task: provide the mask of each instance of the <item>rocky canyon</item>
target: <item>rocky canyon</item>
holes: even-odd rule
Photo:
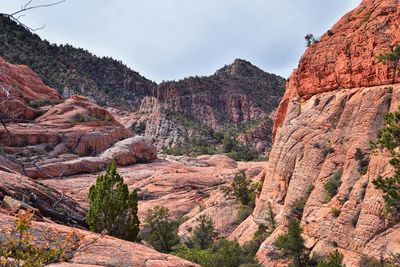
[[[361,267],[360,260],[366,256],[382,262],[400,254],[400,221],[398,215],[387,216],[383,192],[372,183],[379,176],[393,175],[389,152],[371,148],[370,141],[376,140],[379,129],[383,127],[386,113],[398,111],[400,104],[400,74],[395,67],[379,60],[379,55],[390,52],[400,43],[400,2],[396,0],[363,0],[357,8],[346,14],[328,31],[309,45],[296,68],[288,79],[264,71],[245,60],[237,59],[211,75],[157,83],[153,82],[112,58],[99,58],[85,50],[66,45],[53,45],[5,16],[0,16],[1,41],[0,66],[0,242],[6,242],[7,234],[14,228],[18,212],[29,209],[35,211],[30,233],[36,244],[45,243],[45,233],[63,238],[74,236],[77,241],[67,261],[51,263],[47,266],[212,266],[188,257],[182,258],[161,252],[144,240],[129,242],[100,233],[90,232],[87,221],[90,188],[113,161],[130,192],[137,190],[138,208],[137,213],[142,234],[149,209],[160,206],[168,208],[170,217],[179,224],[176,229],[180,241],[192,249],[191,236],[203,217],[211,218],[216,232],[214,240],[233,241],[244,247],[257,244],[255,259],[249,266],[292,266],[290,256],[282,257],[276,241],[287,232],[292,221],[299,221],[307,257],[314,260],[326,258],[335,250],[343,257],[341,265],[334,266]],[[227,191],[238,180],[239,173],[255,198],[250,210]],[[255,153],[259,160],[240,160],[232,156],[229,146]],[[251,243],[262,231],[261,244]],[[212,253],[215,246],[200,253]]]

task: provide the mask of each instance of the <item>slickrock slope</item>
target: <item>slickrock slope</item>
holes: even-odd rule
[[[0,85],[4,94],[0,95],[0,117],[5,125],[0,128],[0,140],[1,154],[8,160],[2,160],[4,166],[17,171],[32,178],[57,177],[82,173],[89,173],[104,170],[113,159],[120,165],[127,165],[139,162],[147,162],[157,158],[156,149],[152,143],[141,137],[133,137],[132,131],[119,124],[108,111],[91,102],[84,96],[73,96],[63,102],[57,91],[45,85],[35,73],[25,66],[13,65],[0,59],[0,67],[4,67],[4,71],[0,75]],[[28,106],[33,102],[45,101],[46,106],[34,109]],[[62,102],[58,104],[52,101]]]
[[[17,173],[8,170],[6,171],[0,171],[0,207],[7,208],[10,214],[16,213],[21,208],[35,208],[40,216],[45,216],[55,221],[59,221],[63,223],[78,224],[82,223],[86,215],[85,209],[72,199],[66,196],[61,192],[57,191],[50,187],[46,186],[42,183],[32,180],[27,177]],[[4,169],[2,159],[0,159],[1,165]],[[0,218],[3,212],[0,209]]]
[[[299,66],[289,80],[286,94],[280,105],[275,124],[276,136],[265,173],[264,186],[253,215],[235,230],[231,238],[237,237],[242,242],[251,238],[260,223],[267,223],[268,203],[272,206],[279,226],[274,232],[262,245],[257,255],[264,266],[285,266],[283,262],[272,258],[274,250],[273,243],[276,237],[285,231],[289,221],[293,217],[291,206],[303,197],[307,198],[307,192],[310,185],[314,187],[306,203],[301,220],[306,245],[314,255],[326,255],[336,249],[343,253],[346,266],[358,266],[358,260],[363,253],[380,259],[381,254],[385,257],[391,252],[400,253],[400,221],[384,221],[382,212],[383,204],[382,193],[373,187],[372,181],[379,175],[391,174],[387,156],[377,153],[372,153],[368,142],[376,137],[377,130],[382,126],[384,112],[396,110],[400,103],[400,77],[394,77],[387,66],[377,61],[377,54],[389,51],[400,42],[400,2],[396,0],[364,0],[358,8],[346,15],[326,34],[322,37],[320,42],[312,45],[301,59]],[[335,176],[340,177],[341,183],[336,196],[327,200],[324,185]],[[357,148],[362,150],[365,159],[370,158],[368,169],[364,175],[359,172],[359,161],[355,159]],[[332,211],[333,207],[340,211],[337,218]]]
[[[141,244],[129,242],[114,238],[84,231],[59,225],[40,222],[33,222],[32,226],[30,230],[34,238],[39,242],[46,236],[52,235],[59,237],[66,237],[73,234],[80,238],[79,245],[72,258],[65,263],[55,263],[48,266],[61,267],[83,266],[81,267],[110,266],[161,267],[196,267],[198,265],[171,255],[162,254]],[[6,233],[15,227],[15,217],[13,217],[1,214],[0,219],[0,240],[4,239]]]
[[[228,236],[237,225],[237,214],[239,206],[233,199],[227,199],[220,190],[220,186],[225,186],[233,180],[234,174],[241,170],[246,171],[248,179],[255,179],[265,166],[265,162],[236,162],[225,156],[217,155],[213,156],[202,156],[197,158],[181,157],[169,157],[145,164],[140,164],[119,168],[118,170],[131,190],[139,188],[139,217],[142,222],[148,209],[157,206],[163,206],[168,207],[173,218],[179,218],[187,215],[189,219],[180,228],[180,235],[188,235],[187,229],[195,225],[195,219],[200,214],[206,214],[212,218],[221,236]],[[41,181],[46,185],[63,192],[86,208],[89,186],[95,182],[97,174],[64,177],[57,179],[46,179]],[[204,208],[200,211],[200,205]]]
[[[29,104],[36,101],[46,100],[50,102],[56,102],[61,100],[61,98],[57,91],[45,85],[37,74],[27,67],[22,65],[13,65],[8,63],[1,58],[0,59],[0,108],[1,116],[3,121],[16,120],[30,120],[34,119],[44,112],[30,106]]]

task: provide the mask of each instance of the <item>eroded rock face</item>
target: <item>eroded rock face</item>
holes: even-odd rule
[[[283,89],[285,82],[283,78],[265,72],[246,61],[237,59],[233,63],[222,68],[212,75],[207,77],[190,77],[179,81],[165,82],[155,87],[152,93],[143,98],[140,107],[135,113],[137,115],[127,114],[117,110],[113,110],[114,114],[121,123],[130,122],[130,126],[143,124],[143,130],[142,134],[148,138],[154,139],[158,148],[170,148],[191,139],[201,138],[211,145],[214,141],[210,130],[223,132],[234,128],[244,135],[237,140],[256,149],[261,153],[270,148],[271,127],[263,127],[272,124],[271,116],[276,108],[283,94]]]
[[[383,125],[383,115],[390,110],[394,112],[400,104],[400,92],[399,77],[393,77],[389,67],[377,61],[377,54],[391,50],[400,40],[398,1],[386,0],[381,1],[365,0],[356,10],[344,16],[331,30],[322,37],[320,42],[311,46],[302,58],[298,68],[293,74],[288,82],[286,94],[278,110],[275,122],[276,136],[265,173],[264,186],[253,215],[233,233],[242,243],[254,234],[257,224],[267,223],[269,202],[272,208],[279,226],[260,248],[257,257],[264,266],[282,266],[283,262],[268,256],[274,251],[273,243],[278,235],[285,232],[289,221],[293,218],[292,205],[303,197],[307,198],[301,222],[307,247],[311,250],[313,255],[326,255],[336,249],[343,253],[346,266],[358,266],[360,255],[365,254],[379,258],[391,252],[399,253],[400,226],[398,221],[388,222],[384,220],[382,212],[384,204],[381,191],[375,189],[372,182],[377,176],[390,174],[391,170],[386,156],[380,153],[372,153],[368,142],[376,137],[377,130]],[[325,184],[335,176],[340,178],[341,182],[336,195],[331,199],[327,198]],[[368,169],[364,175],[359,172],[359,161],[355,157],[356,150],[360,148],[366,159],[370,158]],[[310,186],[314,187],[311,194],[307,197]]]
[[[79,244],[72,258],[64,263],[57,263],[49,265],[58,267],[73,266],[116,266],[161,267],[167,266],[172,267],[196,267],[198,265],[174,256],[160,253],[141,244],[126,241],[102,235],[54,224],[39,222],[33,222],[30,232],[32,233],[33,238],[39,242],[44,240],[44,237],[51,235],[59,237],[66,237],[72,235],[79,237]],[[4,240],[5,235],[15,228],[15,224],[16,218],[2,214],[0,214],[0,240]]]
[[[7,166],[33,178],[53,178],[78,174],[102,171],[114,160],[120,165],[127,165],[139,162],[148,162],[157,158],[156,149],[152,143],[142,137],[132,137],[133,133],[117,122],[109,112],[89,101],[86,97],[74,96],[64,102],[49,108],[47,112],[33,122],[16,124],[8,123],[7,130],[2,129],[0,133],[1,137],[2,150],[6,153],[11,161]],[[20,165],[10,164],[14,161]]]
[[[31,120],[39,116],[43,112],[28,105],[32,102],[43,100],[54,101],[59,101],[61,98],[57,91],[45,85],[41,79],[36,73],[26,66],[9,64],[9,63],[0,58],[0,110],[3,120],[21,120],[19,119]]]
[[[377,55],[390,51],[400,42],[400,32],[399,9],[400,3],[396,0],[364,0],[358,8],[347,14],[326,33],[321,37],[320,42],[312,45],[307,50],[301,59],[298,68],[294,71],[289,79],[286,92],[278,111],[278,115],[275,121],[275,129],[283,123],[287,109],[288,103],[295,96],[309,96],[323,92],[332,91],[343,88],[352,88],[367,87],[400,82],[400,75],[393,76],[394,72],[389,65],[378,62]]]

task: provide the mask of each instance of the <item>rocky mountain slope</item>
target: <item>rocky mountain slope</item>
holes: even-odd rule
[[[400,42],[400,2],[395,0],[364,0],[358,8],[347,14],[329,31],[306,51],[299,64],[289,80],[286,93],[280,105],[275,122],[275,139],[268,164],[265,170],[264,185],[254,213],[233,234],[231,238],[237,237],[243,242],[252,236],[258,224],[267,223],[271,206],[279,226],[263,244],[257,255],[264,266],[281,266],[285,263],[271,256],[274,252],[273,243],[277,236],[285,231],[290,219],[299,215],[307,248],[311,249],[313,255],[326,255],[336,249],[343,253],[346,266],[357,266],[361,255],[366,254],[377,258],[386,257],[392,252],[400,253],[400,225],[398,219],[386,220],[383,211],[382,192],[376,189],[371,182],[379,175],[391,174],[387,156],[379,152],[372,153],[368,141],[375,139],[377,131],[383,124],[383,117],[386,112],[397,110],[400,103],[400,75],[393,77],[393,72],[388,65],[378,62],[377,55],[390,51]],[[333,179],[340,182],[336,194],[329,196],[325,185]],[[294,212],[293,206],[305,200],[304,211],[300,214]]]
[[[265,72],[243,60],[239,60],[219,70],[213,75],[206,77],[192,77],[178,81],[165,82],[158,85],[143,77],[120,62],[109,58],[99,58],[82,49],[77,49],[69,45],[53,45],[4,17],[0,17],[0,44],[0,56],[11,63],[27,65],[40,75],[46,84],[58,90],[65,99],[76,94],[85,96],[103,107],[111,107],[115,117],[127,127],[154,140],[159,149],[175,147],[179,145],[186,146],[191,143],[195,143],[199,146],[212,146],[221,144],[221,132],[230,131],[242,144],[249,145],[260,154],[270,148],[271,138],[272,113],[277,107],[284,92],[285,79]]]
[[[143,124],[144,135],[149,138],[153,138],[159,148],[167,148],[179,145],[187,146],[191,143],[197,142],[199,146],[204,145],[217,145],[221,143],[223,133],[231,133],[244,143],[261,152],[270,147],[271,135],[272,115],[283,94],[284,79],[272,74],[268,74],[246,61],[237,59],[233,63],[222,68],[213,75],[206,77],[192,77],[175,82],[166,82],[159,85],[153,95],[144,99],[140,108],[137,112],[137,125]]]

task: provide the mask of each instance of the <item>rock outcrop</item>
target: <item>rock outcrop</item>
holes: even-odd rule
[[[44,112],[32,106],[36,102],[43,101],[47,101],[48,103],[60,101],[61,98],[57,91],[45,85],[38,75],[26,66],[9,64],[0,57],[0,107],[1,119],[5,121],[31,120],[34,119]]]
[[[156,251],[141,244],[125,241],[107,236],[93,233],[77,229],[59,225],[41,222],[33,222],[30,231],[33,238],[39,242],[43,242],[47,236],[57,236],[54,242],[62,238],[66,238],[71,235],[79,238],[77,247],[74,249],[72,257],[66,262],[52,264],[47,266],[57,267],[88,266],[94,267],[107,266],[163,267],[198,267],[198,265],[171,255],[163,254]],[[14,229],[16,224],[16,218],[2,214],[0,215],[0,242],[4,240],[7,233]]]
[[[238,139],[243,144],[249,145],[260,153],[270,148],[271,136],[272,115],[282,96],[285,80],[280,77],[263,71],[244,60],[237,59],[231,64],[224,67],[211,76],[205,77],[191,77],[178,81],[164,82],[157,86],[148,96],[144,97],[138,110],[134,115],[113,109],[114,114],[120,122],[135,129],[148,138],[152,138],[159,149],[175,147],[180,144],[187,144],[196,139],[211,145],[215,145],[222,141],[213,137],[214,132],[227,132],[234,130],[242,134]]]
[[[32,178],[52,178],[83,173],[90,173],[104,170],[109,163],[114,160],[121,165],[134,164],[138,162],[147,162],[157,158],[156,149],[152,143],[142,137],[133,137],[133,133],[115,120],[111,113],[95,104],[85,97],[81,96],[73,96],[63,102],[55,89],[47,87],[35,73],[25,66],[12,65],[0,59],[0,67],[4,67],[4,72],[0,74],[1,87],[5,93],[1,96],[0,112],[3,125],[0,130],[0,144],[3,157],[2,162],[8,169],[15,170]],[[45,101],[46,107],[32,108],[28,105],[38,102]],[[18,112],[17,116],[9,117],[8,113]]]
[[[270,257],[274,251],[273,243],[277,236],[285,231],[289,221],[295,216],[291,207],[302,199],[307,199],[301,218],[301,224],[306,242],[306,247],[312,251],[312,255],[324,256],[337,249],[343,253],[346,266],[358,266],[359,257],[364,254],[378,258],[400,252],[400,226],[398,221],[386,221],[382,213],[384,204],[381,191],[377,190],[372,183],[376,176],[390,174],[391,170],[386,155],[379,153],[372,153],[368,143],[375,138],[377,131],[383,124],[383,117],[386,112],[397,110],[400,103],[400,76],[393,77],[393,73],[387,65],[378,62],[377,57],[380,53],[389,51],[400,42],[400,2],[393,0],[364,0],[358,8],[344,16],[332,29],[322,36],[320,42],[313,44],[306,52],[289,80],[286,93],[279,107],[275,122],[275,139],[265,174],[264,186],[253,215],[240,226],[232,235],[243,242],[253,235],[257,228],[257,224],[268,223],[269,204],[272,208],[279,226],[262,245],[257,255],[261,263],[265,266],[286,266],[282,262]],[[336,196],[327,197],[325,185],[332,178],[341,180]],[[370,162],[367,170],[360,169],[360,158],[356,158],[355,154],[358,149],[362,152],[365,161]]]
[[[222,237],[228,236],[238,224],[237,217],[239,206],[235,200],[225,197],[221,190],[221,186],[226,186],[232,181],[235,174],[241,170],[246,171],[248,179],[255,179],[264,166],[266,162],[236,162],[228,157],[221,155],[203,156],[197,158],[183,157],[168,157],[144,164],[139,164],[118,168],[119,173],[123,176],[130,190],[139,189],[139,218],[143,222],[148,209],[157,206],[163,206],[169,208],[172,218],[177,219],[187,215],[187,221],[180,228],[179,232],[181,236],[189,235],[188,229],[196,224],[195,219],[201,214],[206,214],[212,218],[218,231]],[[88,205],[88,194],[89,188],[96,180],[98,173],[83,175],[78,175],[67,177],[61,177],[62,183],[57,179],[48,178],[41,181],[46,185],[63,192],[84,207]]]

